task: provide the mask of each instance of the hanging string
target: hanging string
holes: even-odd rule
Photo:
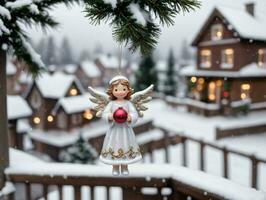
[[[122,66],[122,44],[120,44],[119,57],[118,71],[118,73],[120,76],[122,72],[121,68],[122,68],[121,64]]]

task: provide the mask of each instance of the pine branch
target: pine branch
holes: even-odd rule
[[[115,40],[121,43],[126,43],[133,52],[139,49],[142,54],[150,53],[152,49],[156,46],[160,32],[159,25],[160,24],[169,26],[174,24],[174,17],[181,12],[187,12],[194,10],[200,6],[199,0],[122,0],[117,0],[116,5],[109,3],[105,0],[84,0],[86,6],[85,9],[86,15],[92,24],[99,24],[102,22],[110,21],[110,24],[113,28],[113,36]],[[138,12],[138,16],[136,18],[136,13],[132,13],[131,8],[132,4]],[[156,24],[153,20],[153,16],[158,20],[159,24]],[[144,18],[145,24],[143,21]]]

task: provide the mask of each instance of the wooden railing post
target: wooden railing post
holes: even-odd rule
[[[228,174],[228,151],[226,147],[224,147],[223,150],[223,162],[224,160],[223,165],[223,177],[228,178],[229,177]]]
[[[199,141],[200,147],[200,169],[201,171],[205,171],[205,156],[204,151],[205,145],[203,141],[201,140]]]
[[[74,186],[74,194],[75,198],[73,199],[77,200],[81,200],[81,187],[79,186]]]
[[[251,174],[252,185],[251,186],[256,189],[258,189],[257,182],[258,184],[258,161],[256,157],[254,156],[256,155],[253,155],[250,157],[251,161],[251,167],[252,165],[251,171],[252,169]]]
[[[63,200],[63,189],[62,185],[58,185],[58,186],[59,200]]]
[[[25,185],[26,189],[25,191],[26,197],[27,200],[31,200],[31,186],[29,182],[28,181]]]
[[[169,151],[168,147],[170,146],[170,142],[168,133],[164,133],[164,145],[165,159],[165,163],[169,163],[170,160],[169,155]]]
[[[90,189],[90,200],[94,200],[95,199],[94,196],[95,196],[94,193],[94,186],[91,186]]]
[[[187,138],[183,136],[182,136],[181,140],[182,144],[182,158],[183,160],[182,165],[186,167],[187,165],[187,153],[186,142]]]
[[[44,184],[46,185],[43,185],[43,196],[44,200],[47,200],[48,198],[48,185]]]

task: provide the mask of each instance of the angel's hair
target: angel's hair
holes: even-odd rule
[[[129,92],[128,93],[126,97],[125,98],[125,99],[130,100],[132,93],[133,95],[133,90],[130,85],[130,84],[127,80],[123,80],[122,79],[115,81],[110,84],[107,90],[107,94],[108,94],[110,99],[112,100],[116,100],[117,98],[113,95],[113,91],[114,87],[118,85],[119,84],[121,84],[127,87]]]

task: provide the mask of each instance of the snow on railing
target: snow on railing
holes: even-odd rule
[[[48,187],[52,185],[57,185],[60,191],[59,194],[62,195],[62,187],[66,185],[70,185],[74,187],[74,192],[75,200],[81,199],[82,191],[80,186],[88,186],[92,189],[97,186],[106,186],[108,190],[113,186],[125,189],[124,193],[130,191],[131,198],[144,188],[156,188],[160,190],[159,195],[163,195],[160,189],[170,188],[171,194],[167,193],[164,195],[169,195],[167,199],[177,199],[177,197],[183,197],[184,199],[190,196],[194,199],[220,199],[243,200],[265,200],[266,194],[251,188],[245,187],[221,177],[215,176],[198,171],[166,164],[137,164],[130,166],[130,175],[126,177],[115,177],[111,175],[111,168],[103,165],[90,165],[51,163],[34,163],[31,165],[22,165],[10,167],[5,170],[8,180],[14,183],[26,182],[26,196],[28,200],[31,200],[31,184],[35,183],[44,185],[44,197],[47,197]],[[92,199],[94,199],[94,193]]]

